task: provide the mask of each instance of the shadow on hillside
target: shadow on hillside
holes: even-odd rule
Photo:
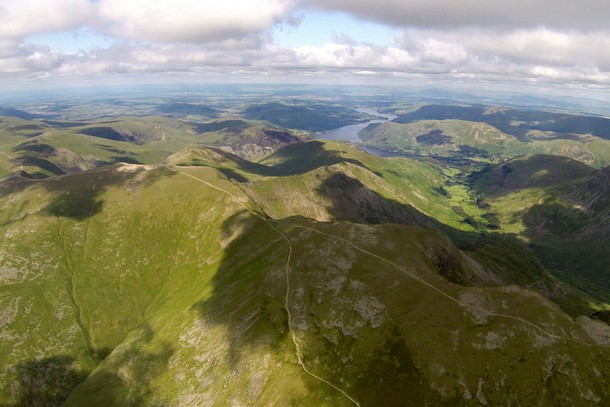
[[[111,140],[136,143],[141,140],[136,136],[127,132],[120,132],[109,126],[98,126],[94,127],[89,127],[78,130],[80,134]]]
[[[147,405],[164,406],[168,404],[156,394],[153,387],[154,380],[166,371],[170,359],[175,352],[174,348],[168,341],[153,345],[154,333],[149,325],[145,324],[139,330],[138,337],[108,356],[73,392],[68,400],[67,405],[82,405],[83,401],[91,405],[110,406],[136,406]],[[149,350],[152,346],[153,350]]]
[[[344,162],[351,163],[366,168],[364,164],[357,160],[349,158],[342,157],[339,151],[335,150],[325,150],[323,142],[313,140],[303,143],[299,143],[287,146],[278,150],[273,154],[273,158],[280,161],[272,166],[271,175],[277,176],[302,174],[323,166],[328,166]]]
[[[475,250],[493,241],[511,242],[523,246],[514,235],[502,233],[498,231],[465,231],[445,224],[421,212],[412,206],[383,196],[367,187],[357,179],[341,173],[336,173],[324,181],[316,190],[321,195],[329,200],[331,204],[326,208],[335,220],[343,220],[355,223],[371,224],[394,223],[439,230],[445,234],[462,250],[470,251]],[[468,218],[464,217],[463,223],[472,226]]]
[[[79,127],[92,124],[91,122],[71,122],[61,121],[47,120],[43,120],[43,122],[51,126],[62,128],[68,128]]]
[[[294,345],[289,338],[288,316],[285,306],[286,284],[285,269],[290,247],[279,233],[260,219],[244,211],[233,216],[224,223],[222,240],[227,244],[222,262],[212,281],[213,289],[211,296],[193,306],[205,323],[222,325],[227,336],[215,339],[229,344],[228,353],[214,363],[227,363],[236,374],[255,374],[247,371],[245,362],[254,354],[264,358],[267,351],[301,371],[296,362]],[[321,273],[336,273],[331,269],[316,269],[327,263],[305,260],[306,253],[333,249],[337,243],[331,238],[310,236],[310,232],[281,228],[289,236],[294,250],[290,267],[291,309],[295,326],[307,321],[305,328],[297,328],[304,361],[312,371],[335,382],[341,381],[341,386],[367,406],[379,400],[386,400],[389,405],[404,405],[405,396],[404,389],[410,388],[408,399],[424,402],[436,397],[425,384],[420,372],[415,366],[408,349],[397,326],[389,322],[375,329],[375,336],[366,349],[356,352],[354,364],[344,363],[355,350],[356,336],[342,334],[339,328],[327,328],[328,320],[355,311],[346,303],[336,309],[330,303],[319,304],[314,292],[319,282],[310,280]],[[320,190],[320,194],[331,194],[332,212],[339,218],[360,223],[384,223],[399,218],[398,223],[425,223],[429,220],[412,208],[387,200],[366,189],[359,181],[348,177],[336,177]],[[433,247],[428,253],[413,253],[414,256],[428,256],[432,268],[437,267],[440,274],[461,279],[455,272],[459,267],[460,259],[448,252]],[[330,400],[341,400],[342,396],[331,388],[303,376],[310,395],[317,394]],[[296,217],[278,222],[272,221],[276,228],[281,223],[298,223],[320,228],[314,221]],[[343,206],[352,204],[353,192],[359,197],[365,196],[367,203],[351,211]],[[344,193],[349,197],[340,197],[342,189],[350,189]],[[270,364],[267,369],[277,370]]]
[[[43,158],[32,155],[22,154],[15,161],[25,166],[38,167],[50,173],[55,176],[64,175],[66,172],[50,161]],[[39,173],[45,177],[46,175]]]
[[[267,224],[244,210],[232,216],[224,222],[221,241],[231,241],[226,248],[222,262],[213,279],[213,293],[209,298],[198,303],[193,306],[205,321],[228,326],[229,353],[227,362],[234,366],[244,350],[253,345],[266,346],[277,349],[288,333],[287,326],[287,315],[283,307],[284,280],[282,267],[288,254],[288,248],[285,241]],[[270,280],[275,281],[270,286]]]
[[[168,343],[162,343],[159,350],[148,352],[141,350],[149,345],[154,337],[154,333],[148,325],[144,325],[141,329],[139,338],[130,343],[127,350],[123,349],[118,354],[111,354],[109,361],[110,368],[103,364],[92,373],[79,369],[74,357],[61,355],[19,363],[15,368],[19,380],[14,386],[17,401],[13,404],[8,404],[4,407],[40,406],[81,405],[85,402],[89,405],[98,405],[117,406],[121,405],[136,406],[152,404],[161,406],[166,404],[154,393],[151,382],[164,372],[174,351],[173,347]],[[122,371],[122,376],[117,375]]]
[[[109,186],[124,185],[129,191],[141,186],[145,187],[156,182],[161,178],[176,176],[175,172],[163,167],[159,167],[154,170],[148,171],[145,177],[140,177],[141,173],[147,170],[143,168],[136,168],[130,171],[117,171],[112,168],[91,170],[42,180],[34,180],[18,177],[13,178],[0,183],[0,197],[20,192],[33,186],[40,186],[53,193],[53,197],[45,208],[44,213],[49,216],[56,216],[81,221],[96,215],[103,210],[104,201],[100,198]]]
[[[472,252],[479,251],[488,247],[503,247],[508,244],[521,246],[513,235],[490,234],[460,230],[444,224],[422,213],[412,206],[382,196],[364,185],[358,180],[341,173],[331,175],[316,191],[330,201],[330,206],[326,208],[335,220],[366,224],[377,224],[392,223],[438,230],[445,234],[459,249]],[[466,271],[461,259],[442,245],[429,242],[426,255],[429,266],[438,273],[453,283],[464,285],[488,285],[492,283]],[[540,280],[544,278],[542,270],[536,267],[531,268],[528,263],[527,268],[516,265],[512,273],[504,273],[501,277],[507,281],[513,281],[525,274],[532,281]]]
[[[141,172],[146,171],[142,168],[138,168],[132,172],[107,171],[109,172],[98,171],[87,173],[74,174],[64,178],[51,180],[42,183],[47,189],[57,193],[46,209],[48,215],[69,218],[79,221],[92,217],[102,211],[104,202],[100,197],[111,185],[130,184]],[[176,176],[175,172],[165,168],[160,168],[148,173],[140,183],[145,186],[153,183],[163,176]]]
[[[525,229],[523,233],[529,240],[531,249],[549,269],[558,270],[567,275],[578,286],[599,300],[606,302],[610,301],[608,290],[610,286],[610,257],[599,254],[610,253],[610,234],[604,222],[605,214],[592,211],[587,211],[564,204],[557,201],[547,200],[547,202],[535,205],[522,214],[522,219]]]
[[[304,174],[323,166],[328,166],[344,162],[351,163],[367,169],[363,163],[357,160],[341,156],[341,152],[336,150],[328,150],[324,148],[324,143],[315,140],[306,142],[291,144],[277,150],[268,160],[273,160],[272,164],[268,165],[249,161],[217,148],[206,147],[218,155],[218,163],[212,163],[199,159],[195,159],[185,164],[190,165],[196,165],[211,166],[218,169],[229,178],[241,182],[246,182],[250,181],[249,175],[256,175],[274,177]],[[229,161],[236,165],[237,171],[223,167],[223,161]]]
[[[112,153],[117,154],[110,157],[110,161],[105,161],[100,163],[100,165],[109,165],[114,163],[121,162],[132,164],[142,164],[136,157],[135,153],[104,144],[100,144],[101,149],[105,150]]]
[[[231,344],[229,361],[237,361],[242,351],[255,344],[276,347],[284,340],[287,333],[287,315],[283,303],[285,292],[285,262],[288,255],[288,246],[280,234],[263,221],[244,210],[228,219],[223,225],[222,241],[228,242],[222,262],[213,279],[213,295],[194,306],[205,320],[227,325]],[[394,223],[420,227],[449,230],[450,229],[412,207],[383,197],[366,187],[358,180],[343,174],[334,174],[316,191],[330,202],[328,210],[336,220],[362,224]],[[439,245],[431,248],[428,252],[414,254],[427,256],[431,268],[455,283],[472,285],[474,276],[463,273],[460,259]],[[470,241],[478,238],[478,234],[451,229],[453,234]],[[284,223],[289,219],[271,220],[274,224]]]
[[[202,133],[215,132],[221,130],[228,129],[231,131],[238,132],[243,130],[249,126],[245,121],[237,119],[229,119],[207,123],[199,123],[193,122],[189,123],[198,133]]]
[[[219,172],[220,172],[227,178],[231,180],[234,180],[241,183],[246,183],[251,181],[248,178],[234,170],[227,168],[217,168]]]
[[[102,211],[103,201],[97,198],[99,194],[98,191],[86,189],[76,191],[66,191],[55,197],[47,207],[47,213],[53,216],[69,218],[74,220],[81,221],[91,217]]]
[[[340,221],[344,220],[356,223],[372,224],[395,223],[415,226],[440,228],[444,226],[434,219],[423,214],[411,206],[383,197],[376,192],[368,188],[358,180],[342,173],[334,173],[321,184],[315,191],[331,203],[327,209],[334,219]]]
[[[105,163],[108,164],[117,163],[138,164],[143,164],[142,162],[135,158],[131,156],[112,156],[110,161]]]
[[[60,406],[65,400],[73,389],[87,377],[87,373],[84,372],[75,367],[75,359],[69,356],[57,355],[20,363],[14,368],[17,374],[18,380],[16,384],[11,386],[11,389],[16,396],[17,401],[13,404],[7,404],[6,407],[13,406]]]
[[[517,157],[497,166],[488,165],[481,171],[473,173],[470,177],[469,183],[477,193],[492,197],[500,197],[526,189],[534,188],[547,189],[562,187],[571,182],[581,182],[594,173],[594,169],[585,164],[567,157],[546,155],[539,154],[530,156]]]

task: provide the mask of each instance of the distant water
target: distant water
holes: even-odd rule
[[[358,136],[358,132],[365,128],[370,124],[377,123],[382,123],[397,117],[397,116],[389,114],[383,114],[374,109],[368,108],[362,108],[357,111],[379,117],[380,119],[373,120],[363,123],[353,125],[349,125],[334,129],[317,135],[317,138],[326,140],[341,141],[349,141],[355,143],[361,143],[362,139]]]
[[[358,148],[370,154],[381,157],[385,158],[396,157],[400,157],[413,158],[413,155],[409,155],[409,154],[391,151],[380,149],[374,147],[364,146],[358,146]]]

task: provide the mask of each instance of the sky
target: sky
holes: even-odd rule
[[[110,83],[178,83],[258,82],[356,84],[413,84],[468,88],[493,87],[580,95],[610,93],[610,2],[606,0],[453,0],[157,0],[0,0],[0,87],[4,89],[38,88]]]

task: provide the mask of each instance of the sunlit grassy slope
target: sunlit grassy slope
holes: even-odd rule
[[[405,159],[384,160],[366,155],[350,146],[315,141],[285,147],[255,164],[219,150],[189,148],[167,159],[170,167],[120,164],[44,180],[13,179],[0,185],[0,291],[2,335],[0,342],[0,403],[10,405],[329,405],[401,405],[604,405],[610,401],[608,377],[610,366],[610,329],[603,322],[568,315],[542,294],[561,287],[525,249],[512,239],[502,248],[492,235],[490,245],[478,240],[479,227],[463,221],[464,213],[478,219],[465,204],[462,212],[451,209],[457,198],[440,190],[450,170]],[[504,269],[492,257],[512,246],[523,262],[523,270]],[[460,251],[444,233],[456,241],[479,242],[471,251]],[[461,199],[474,200],[465,184]]]
[[[190,148],[169,158],[171,165],[204,165],[216,167],[229,178],[242,182],[243,189],[263,213],[276,219],[292,216],[304,216],[321,221],[346,220],[365,224],[396,223],[436,228],[449,235],[454,242],[494,270],[495,279],[486,282],[491,284],[516,282],[537,288],[560,303],[565,309],[574,314],[585,312],[592,300],[563,287],[559,289],[549,281],[544,266],[527,246],[529,242],[523,222],[532,222],[522,209],[532,207],[546,192],[546,187],[569,184],[570,179],[582,180],[593,173],[594,169],[568,158],[548,156],[534,156],[514,161],[519,163],[511,177],[501,178],[501,170],[489,170],[474,183],[459,180],[455,168],[402,158],[384,159],[372,156],[345,144],[317,141],[286,146],[255,164],[217,150]],[[580,287],[595,293],[608,289],[601,270],[605,261],[604,251],[595,252],[595,244],[580,254],[571,251],[568,260],[586,258],[589,264],[600,264],[589,274],[598,276],[599,287]],[[492,191],[503,189],[518,193],[516,198],[498,206]],[[568,261],[563,263],[565,272],[578,274]],[[544,263],[554,269],[556,263],[547,262],[550,256],[543,256]],[[601,236],[600,242],[607,245],[608,239]],[[502,171],[509,172],[507,163]],[[583,248],[589,243],[585,237]]]
[[[137,164],[160,164],[170,155],[190,145],[218,146],[243,157],[258,158],[287,144],[297,142],[301,139],[289,131],[256,122],[231,119],[219,119],[201,123],[193,123],[164,117],[149,116],[145,117],[121,117],[114,120],[100,120],[88,122],[70,122],[35,120],[25,120],[9,117],[0,117],[0,177],[13,173],[19,173],[28,177],[41,178],[86,170],[118,162]]]
[[[470,157],[480,160],[487,160],[500,157],[508,158],[528,154],[550,154],[569,157],[596,167],[600,167],[610,164],[610,140],[589,134],[561,133],[538,130],[522,130],[525,134],[521,137],[502,131],[488,123],[483,122],[451,119],[439,120],[421,120],[405,123],[389,122],[378,125],[372,125],[361,131],[359,135],[365,143],[379,148],[423,154],[431,154],[450,157]]]

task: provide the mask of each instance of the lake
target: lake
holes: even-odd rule
[[[349,141],[355,143],[361,143],[362,141],[358,135],[359,132],[370,124],[377,123],[382,123],[396,118],[397,116],[389,114],[383,114],[374,109],[368,108],[356,109],[360,112],[366,113],[381,118],[366,122],[352,125],[348,125],[318,134],[316,138],[327,140],[342,141]]]

